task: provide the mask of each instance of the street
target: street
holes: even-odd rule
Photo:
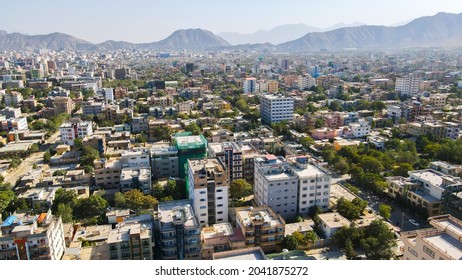
[[[27,174],[32,168],[34,164],[43,164],[43,158],[45,151],[49,149],[50,145],[54,144],[58,140],[59,136],[59,132],[56,132],[46,140],[44,144],[40,145],[40,151],[31,155],[22,161],[20,165],[15,169],[11,171],[5,176],[4,181],[9,183],[14,187],[17,181],[17,180]]]

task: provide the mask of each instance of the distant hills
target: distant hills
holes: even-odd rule
[[[244,34],[235,32],[223,32],[216,34],[221,37],[230,43],[234,45],[243,44],[256,44],[265,43],[278,44],[293,40],[301,37],[308,33],[313,32],[321,32],[328,31],[344,27],[360,26],[365,24],[357,22],[352,24],[348,24],[340,23],[330,27],[324,29],[316,27],[308,26],[304,24],[290,24],[277,26],[268,31],[264,30],[259,30],[253,33]]]
[[[326,49],[331,50],[336,50],[348,48],[365,49],[390,49],[416,47],[457,47],[462,46],[462,14],[439,13],[434,16],[422,17],[414,20],[405,25],[393,27],[377,26],[365,26],[342,28],[326,32],[321,32],[309,33],[299,39],[291,41],[278,45],[278,49],[288,51],[301,51]]]
[[[17,33],[9,33],[0,30],[0,51],[17,50],[33,50],[42,49],[65,50],[98,51],[105,51],[119,49],[181,50],[235,49],[291,52],[328,50],[359,49],[390,49],[420,47],[462,47],[462,14],[438,13],[437,15],[418,18],[404,25],[392,27],[364,25],[357,23],[352,24],[362,26],[344,27],[322,32],[315,27],[311,27],[301,24],[279,26],[267,31],[262,30],[249,34],[244,34],[225,32],[218,36],[209,31],[201,29],[191,29],[177,30],[165,39],[157,42],[138,44],[121,41],[108,41],[96,44],[61,33],[55,33],[44,35],[28,35]],[[237,44],[240,42],[248,42],[245,44]]]

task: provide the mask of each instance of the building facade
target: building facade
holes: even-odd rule
[[[282,121],[293,121],[294,105],[294,99],[290,97],[285,97],[281,94],[275,95],[269,94],[265,94],[260,96],[260,114],[262,123],[269,125],[274,123],[278,123]]]

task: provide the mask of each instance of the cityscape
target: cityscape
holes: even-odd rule
[[[462,14],[441,12],[394,26],[365,25],[358,22],[323,28],[309,27],[303,24],[280,26],[269,31],[244,34],[228,32],[215,33],[202,28],[177,29],[163,39],[141,43],[109,40],[98,44],[58,32],[38,36],[0,30],[0,260],[428,260],[462,260],[462,33]]]

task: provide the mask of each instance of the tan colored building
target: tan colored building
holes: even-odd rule
[[[236,249],[245,248],[245,239],[242,233],[239,229],[232,227],[230,223],[221,223],[219,224],[215,224],[210,227],[203,228],[201,232],[202,254],[202,259],[209,260],[213,259],[213,254],[217,252],[227,251]]]
[[[104,135],[89,135],[91,136],[86,136],[83,140],[83,145],[85,146],[89,146],[98,151],[102,157],[105,154],[106,150],[106,136]]]
[[[71,98],[67,97],[57,97],[53,99],[53,108],[55,115],[61,114],[64,113],[70,115],[71,115],[73,107],[73,102]]]
[[[443,215],[430,218],[429,223],[434,227],[415,231],[401,232],[400,240],[404,243],[402,259],[407,260],[462,260],[462,221],[453,217],[450,215]]]
[[[285,234],[285,221],[279,214],[275,214],[271,208],[267,206],[260,207],[244,207],[236,208],[236,222],[237,226],[242,232],[245,238],[245,243],[246,247],[255,247],[260,246],[265,253],[277,251],[280,244]]]
[[[118,189],[120,186],[120,178],[121,174],[122,166],[121,160],[117,158],[112,158],[108,160],[104,159],[99,159],[94,161],[95,184],[105,189]]]

